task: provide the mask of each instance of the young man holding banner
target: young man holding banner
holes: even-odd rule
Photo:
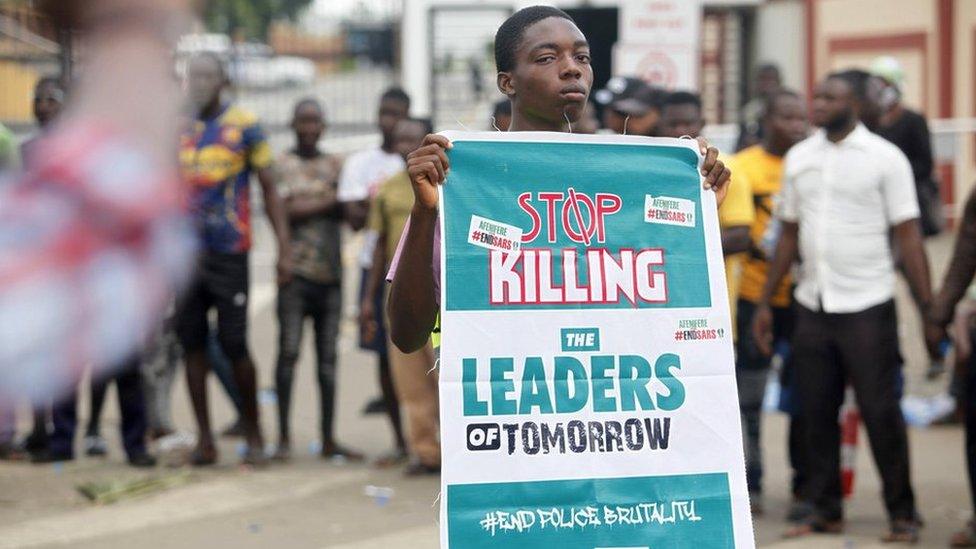
[[[523,9],[513,15],[498,29],[495,46],[498,89],[512,101],[512,117],[509,131],[535,131],[572,132],[572,126],[583,114],[593,80],[588,41],[567,13],[555,8],[536,6]],[[440,245],[437,224],[438,186],[444,182],[450,164],[445,151],[453,146],[445,136],[431,134],[426,137],[423,146],[412,153],[408,160],[408,170],[415,193],[415,204],[390,271],[392,285],[389,306],[391,338],[395,345],[405,352],[413,352],[423,347],[434,329],[438,313],[439,258],[435,263],[435,249]],[[718,158],[718,150],[699,137],[702,154],[705,158],[702,169],[705,188],[714,188],[720,204],[729,190],[725,185],[731,173]]]
[[[495,40],[498,88],[512,100],[512,134],[493,132],[430,136],[406,161],[414,196],[412,216],[391,266],[390,328],[392,342],[406,353],[420,348],[443,327],[446,339],[441,347],[442,548],[465,549],[552,547],[567,549],[666,546],[685,549],[753,547],[734,381],[731,334],[716,207],[725,193],[730,173],[707,142],[685,140],[567,135],[584,112],[593,78],[587,41],[571,19],[557,8],[533,7],[517,12],[500,27]]]

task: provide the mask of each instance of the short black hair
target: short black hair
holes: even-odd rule
[[[419,124],[423,126],[425,135],[433,133],[433,126],[432,122],[430,118],[409,117],[401,120],[400,123],[404,122],[413,123]]]
[[[562,10],[551,6],[530,6],[516,12],[503,22],[496,33],[494,47],[496,68],[498,72],[504,72],[511,71],[515,65],[516,53],[526,29],[539,21],[552,17],[562,18],[575,23],[571,16]]]
[[[313,107],[317,109],[324,117],[325,113],[325,109],[321,102],[317,99],[313,97],[306,97],[297,101],[294,107],[294,116],[297,116],[298,111],[306,107]]]
[[[779,100],[786,97],[799,100],[802,97],[796,92],[789,89],[780,89],[773,93],[768,97],[765,100],[763,104],[763,109],[762,118],[772,113]]]
[[[667,95],[664,99],[661,106],[662,111],[668,106],[691,105],[695,106],[700,112],[702,109],[702,103],[698,94],[688,91],[676,91]]]
[[[494,104],[492,114],[495,117],[502,115],[512,115],[512,108],[510,99],[506,98],[498,101]]]
[[[411,103],[411,98],[401,87],[393,86],[384,91],[380,98],[380,101],[391,100],[402,102],[406,105],[408,110],[409,110]]]
[[[867,100],[867,93],[868,83],[873,76],[866,71],[859,69],[849,69],[843,71],[833,72],[828,75],[827,79],[838,79],[846,82],[850,87],[854,95],[857,100],[863,102]]]

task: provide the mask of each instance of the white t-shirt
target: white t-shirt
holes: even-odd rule
[[[343,202],[355,202],[374,198],[381,184],[405,168],[405,164],[400,154],[387,152],[377,147],[353,154],[345,162],[340,175],[337,193],[338,201]],[[367,232],[364,237],[362,248],[359,255],[359,263],[362,268],[367,269],[371,267],[373,254],[378,236]]]
[[[795,296],[798,302],[808,309],[830,313],[850,313],[859,312],[894,298],[895,272],[889,236],[891,227],[920,216],[914,181],[909,161],[897,147],[860,125],[839,143],[831,143],[822,129],[793,147],[785,157],[784,176],[777,215],[781,220],[799,224],[799,248],[802,259]]]
[[[381,148],[377,147],[353,154],[345,162],[339,179],[337,195],[340,202],[350,202],[366,200],[372,198],[378,189],[380,184],[405,168],[405,164],[400,154],[384,152]]]

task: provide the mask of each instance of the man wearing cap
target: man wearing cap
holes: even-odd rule
[[[883,56],[876,59],[871,66],[871,73],[876,77],[881,88],[878,97],[881,109],[880,118],[874,131],[899,148],[908,158],[911,165],[921,213],[921,227],[925,236],[932,236],[941,232],[943,221],[940,210],[942,206],[937,183],[932,176],[933,168],[933,159],[929,129],[925,117],[921,114],[904,106],[902,102],[902,89],[904,81],[904,72],[900,64],[894,57]]]
[[[661,103],[666,92],[652,87],[640,79],[631,77],[614,77],[609,80],[605,89],[599,90],[594,97],[597,103],[603,107],[603,126],[617,134],[649,136],[658,136]]]

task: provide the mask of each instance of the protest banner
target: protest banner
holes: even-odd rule
[[[714,193],[702,189],[696,141],[543,133],[445,132],[452,141],[450,173],[441,190],[441,310],[440,387],[442,450],[441,546],[453,549],[494,548],[752,548],[754,542],[745,477],[728,303]]]

